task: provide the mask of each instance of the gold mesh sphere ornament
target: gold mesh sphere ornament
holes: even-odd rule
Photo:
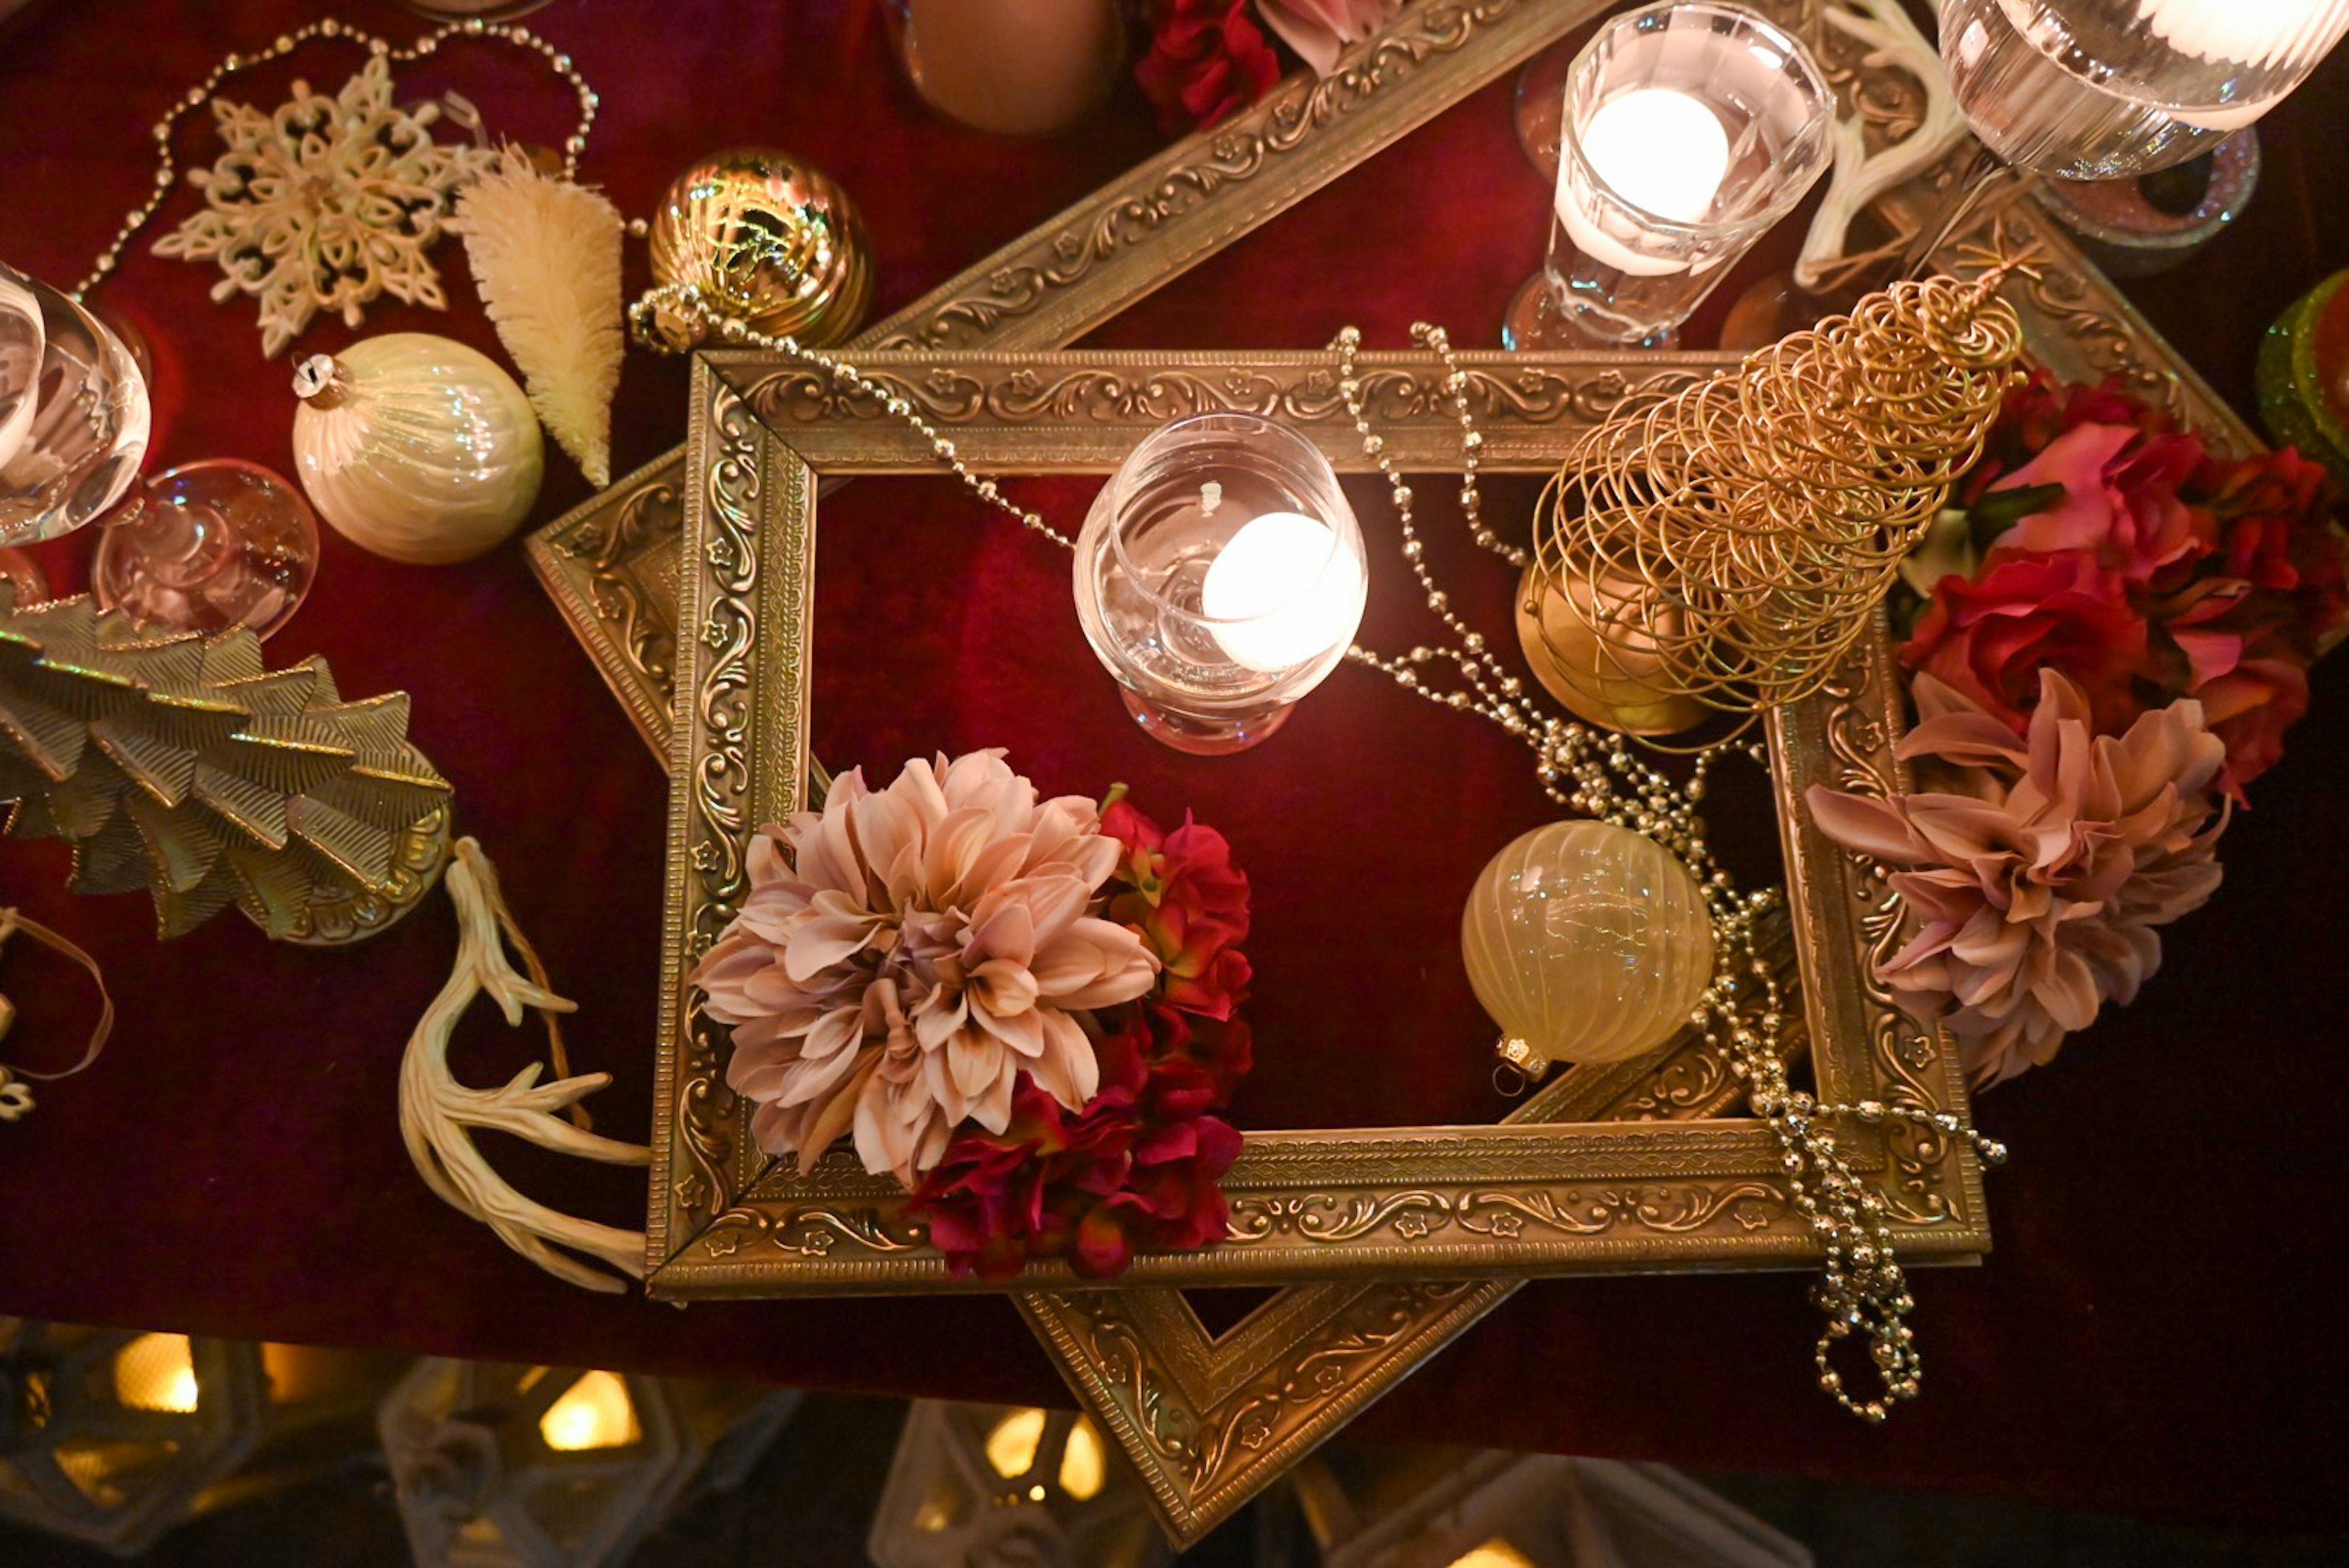
[[[1598,1063],[1626,1060],[1663,1045],[1688,1021],[1713,974],[1714,931],[1699,883],[1684,864],[1653,840],[1629,829],[1577,818],[1547,825],[1517,837],[1487,863],[1472,889],[1462,919],[1463,961],[1478,1000],[1504,1033],[1500,1054],[1529,1077],[1537,1077],[1555,1060]]]
[[[1529,655],[1543,683],[1585,715],[1607,721],[1566,695],[1543,664],[1561,666],[1568,688],[1636,693],[1643,705],[1674,694],[1708,709],[1744,712],[1807,697],[1833,676],[1960,476],[1977,461],[2023,348],[2019,319],[1995,291],[2003,265],[1965,282],[1946,276],[1899,282],[1671,397],[1623,409],[1578,440],[1536,515],[1534,565],[1522,602],[1533,610]]]
[[[792,337],[806,346],[822,347],[843,342],[861,326],[870,302],[873,282],[871,250],[861,218],[841,186],[821,171],[778,149],[746,147],[723,151],[686,170],[665,192],[649,231],[650,265],[657,283],[689,286],[713,312],[763,335]],[[674,348],[689,348],[700,332],[681,316],[668,312],[655,323]]]

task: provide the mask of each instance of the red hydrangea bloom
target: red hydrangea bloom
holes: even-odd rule
[[[1123,857],[1109,881],[1105,919],[1131,928],[1164,964],[1152,994],[1098,1014],[1090,1030],[1099,1070],[1098,1092],[1075,1112],[1022,1075],[1015,1085],[1010,1120],[1000,1134],[967,1125],[910,1200],[955,1273],[1006,1280],[1032,1259],[1062,1258],[1082,1277],[1107,1278],[1123,1272],[1138,1251],[1198,1250],[1227,1234],[1227,1210],[1217,1183],[1238,1154],[1242,1135],[1216,1115],[1252,1065],[1252,1033],[1237,1014],[1251,972],[1237,945],[1249,932],[1248,886],[1222,835],[1190,819],[1169,834],[1114,793],[1102,815],[1102,831],[1123,846]]]
[[[1281,67],[1270,44],[1249,14],[1246,0],[1162,0],[1153,8],[1151,48],[1136,68],[1136,78],[1158,110],[1161,128],[1171,136],[1197,125],[1209,126],[1261,98],[1281,77]]]
[[[1107,1278],[1124,1271],[1138,1250],[1196,1250],[1224,1238],[1228,1216],[1217,1182],[1239,1152],[1241,1135],[1209,1111],[1223,1097],[1218,1081],[1188,1055],[1186,1027],[1178,1013],[1154,1005],[1126,1008],[1123,1028],[1095,1042],[1102,1072],[1102,1089],[1081,1112],[1070,1112],[1023,1075],[1015,1091],[1011,1120],[1000,1135],[972,1127],[955,1139],[909,1202],[955,1272],[996,1281],[1012,1276],[1031,1259],[1063,1258],[1084,1278]]]
[[[2158,607],[2158,624],[2178,653],[2164,672],[2163,689],[2202,700],[2209,726],[2228,746],[2222,785],[2240,801],[2244,786],[2281,758],[2282,733],[2307,711],[2307,668],[2349,605],[2338,538],[2326,523],[2333,497],[2329,476],[2322,467],[2289,450],[2207,463],[2188,492],[2210,521],[2214,545],[2205,571]]]
[[[1196,824],[1186,811],[1183,826],[1169,834],[1121,798],[1102,812],[1102,831],[1126,845],[1126,858],[1115,875],[1128,886],[1107,905],[1107,918],[1140,930],[1145,947],[1162,962],[1161,996],[1173,1006],[1217,1019],[1228,1019],[1244,996],[1252,971],[1237,945],[1248,935],[1249,883],[1231,861],[1229,844],[1216,830]]]
[[[2349,604],[2338,538],[2322,524],[2336,499],[2327,470],[2289,448],[2206,468],[2197,485],[2216,524],[2218,568],[2263,594],[2286,596],[2289,603],[2273,607],[2277,617],[2312,657],[2323,636],[2339,625]]]

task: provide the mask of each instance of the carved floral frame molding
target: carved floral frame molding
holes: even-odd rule
[[[1805,1267],[1816,1251],[1786,1195],[1775,1136],[1757,1119],[1720,1116],[1739,1096],[1724,1063],[1685,1036],[1654,1062],[1566,1074],[1499,1127],[1251,1133],[1226,1182],[1234,1237],[1206,1252],[1142,1256],[1120,1289],[1086,1289],[1059,1265],[1033,1266],[1014,1282],[1021,1308],[1083,1400],[1140,1470],[1172,1535],[1201,1534],[1531,1275],[1573,1272]],[[725,1031],[699,1014],[681,978],[730,917],[745,888],[749,836],[797,805],[807,761],[812,574],[820,480],[832,475],[936,472],[928,445],[867,400],[845,398],[827,380],[754,354],[714,354],[697,361],[680,594],[682,721],[674,732],[662,1034],[657,1071],[647,1289],[668,1299],[983,1289],[950,1279],[895,1186],[836,1149],[807,1178],[758,1153],[724,1078]],[[1791,908],[1780,963],[1802,995],[1814,1073],[1826,1094],[1965,1112],[1956,1060],[1877,988],[1808,980],[1860,973],[1899,935],[1898,909],[1870,867],[1825,840],[1795,805],[1813,781],[1878,794],[1898,789],[1899,684],[1881,635],[1830,689],[1768,726]],[[953,437],[965,460],[987,472],[1107,472],[1142,434],[1174,417],[1218,407],[1275,414],[1315,441],[1342,472],[1366,468],[1326,354],[1198,352],[1143,355],[863,355],[864,373]],[[1462,356],[1489,472],[1547,472],[1560,446],[1627,399],[1661,395],[1730,361],[1718,355]],[[1907,1259],[1965,1262],[1989,1246],[1977,1168],[1967,1147],[1901,1126],[1852,1130],[1853,1163],[1884,1190]],[[1358,375],[1390,452],[1405,471],[1443,466],[1459,432],[1433,355],[1365,354]],[[1174,1284],[1290,1283],[1226,1336],[1207,1333]]]

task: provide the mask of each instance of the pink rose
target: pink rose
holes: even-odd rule
[[[2118,570],[2132,587],[2142,587],[2198,559],[2211,549],[2206,522],[2178,496],[2179,486],[2203,462],[2203,447],[2191,436],[2166,435],[2147,439],[2133,426],[2082,423],[2054,438],[2036,457],[1993,484],[1991,493],[2044,485],[2061,486],[2062,499],[2018,520],[1992,546],[2044,554],[2085,551],[2105,566]]]
[[[1247,12],[1247,0],[1163,0],[1152,10],[1152,47],[1136,69],[1136,78],[1158,111],[1161,129],[1172,136],[1195,125],[1210,126],[1263,96],[1279,78],[1282,69],[1271,47]]]
[[[2081,424],[2127,425],[2150,437],[2169,433],[2175,427],[2168,417],[2125,391],[2116,377],[2094,386],[2060,383],[2044,369],[2033,370],[2026,381],[2008,393],[1985,446],[1984,455],[1964,481],[1960,504],[1970,507],[2007,473],[2029,462],[2064,432]]]
[[[1899,655],[1907,668],[1933,674],[2021,733],[2040,694],[2042,669],[2062,670],[2087,693],[2100,732],[2125,730],[2139,710],[2132,687],[2147,657],[2147,624],[2130,602],[2123,573],[2100,566],[2085,551],[2043,554],[1999,551],[1974,578],[1944,577]]]

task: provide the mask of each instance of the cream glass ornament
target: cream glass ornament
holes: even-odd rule
[[[1700,885],[1683,864],[1654,841],[1628,829],[1580,819],[1550,824],[1518,836],[1480,872],[1463,915],[1462,947],[1466,971],[1479,1001],[1505,1032],[1500,1054],[1529,1077],[1540,1075],[1553,1059],[1591,1063],[1621,1061],[1661,1046],[1690,1018],[1713,972],[1713,932]]]
[[[400,333],[366,338],[336,356],[314,356],[298,366],[293,384],[304,405],[295,413],[293,438],[298,477],[320,515],[342,535],[376,555],[404,563],[432,565],[471,560],[511,536],[535,501],[543,472],[543,441],[537,421],[523,389],[485,354],[436,335]]]

